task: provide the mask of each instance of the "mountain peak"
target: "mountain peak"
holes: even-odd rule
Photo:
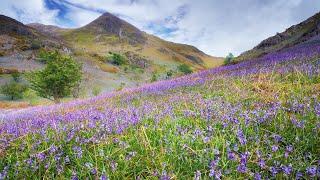
[[[142,44],[145,42],[145,38],[142,31],[139,30],[139,29],[125,21],[114,15],[108,12],[106,12],[96,19],[87,25],[79,29],[87,30],[93,32],[97,34],[104,34],[113,35],[118,37],[121,39],[126,39],[132,44]]]
[[[118,18],[119,19],[117,16],[111,13],[107,12],[103,13],[100,17],[107,17]]]

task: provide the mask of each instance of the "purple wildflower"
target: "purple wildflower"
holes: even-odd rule
[[[118,164],[114,161],[111,161],[110,165],[111,167],[112,172],[115,172],[117,169]]]
[[[320,117],[320,103],[317,103],[314,108],[315,112],[315,113],[319,119]]]
[[[209,177],[213,177],[215,174],[215,169],[212,168],[211,170],[210,168]]]
[[[6,179],[8,172],[9,167],[7,165],[2,171],[0,174],[0,179],[3,180],[1,179]]]
[[[70,163],[70,159],[69,156],[66,156],[64,160],[65,164],[69,164]]]
[[[97,172],[98,171],[94,168],[92,168],[90,172],[91,172],[92,175],[95,175]]]
[[[272,145],[272,152],[274,152],[278,151],[279,147],[278,145]]]
[[[203,138],[203,142],[206,143],[208,143],[210,141],[210,137],[207,137],[207,136]]]
[[[171,179],[169,175],[168,176],[166,171],[163,171],[161,176],[160,179],[161,180],[170,180]]]
[[[287,165],[289,166],[283,166],[281,167],[283,172],[287,175],[290,175],[292,171],[292,165]]]
[[[259,173],[255,173],[254,178],[256,180],[261,180],[262,178],[261,174]]]
[[[249,152],[245,152],[245,153],[240,154],[240,163],[245,164],[247,163],[248,159],[250,153]]]
[[[316,166],[311,166],[306,169],[306,173],[311,177],[315,177],[317,172],[317,170]]]
[[[53,143],[50,147],[49,152],[51,154],[55,153],[58,149]]]
[[[237,171],[241,173],[246,173],[247,169],[246,164],[241,164],[237,167]]]
[[[104,172],[100,177],[100,180],[108,180],[109,179]]]
[[[247,141],[245,135],[243,133],[242,129],[238,129],[237,136],[239,141],[241,145],[245,145]]]
[[[276,167],[271,166],[270,169],[270,171],[272,174],[274,176],[279,173],[278,172],[278,171]]]
[[[264,160],[263,159],[259,159],[258,162],[259,167],[261,168],[265,168],[266,166],[266,164]]]
[[[82,152],[83,154],[82,148],[78,146],[75,146],[71,149],[73,149],[74,153],[75,154],[77,158],[82,158]]]
[[[291,152],[293,151],[293,146],[292,145],[288,145],[287,147],[286,145],[286,151]]]
[[[233,152],[229,150],[227,153],[227,156],[229,160],[235,161],[236,159],[236,154]]]
[[[215,174],[215,179],[220,180],[222,175],[221,170],[217,170]]]
[[[282,141],[282,137],[279,135],[273,135],[274,141],[277,142],[277,143]]]
[[[37,156],[37,158],[40,162],[44,161],[46,157],[44,153],[39,153],[35,156]]]
[[[74,176],[71,176],[71,180],[79,180],[79,179],[76,175],[72,175]]]
[[[296,174],[296,178],[294,179],[298,180],[303,178],[303,173],[298,171]]]
[[[195,173],[194,180],[200,180],[201,178],[201,173],[198,169]]]

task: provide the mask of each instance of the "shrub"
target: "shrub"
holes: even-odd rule
[[[37,96],[36,92],[28,88],[24,93],[22,93],[23,98],[27,100],[28,101],[30,105],[36,105],[38,101],[37,100]]]
[[[227,65],[233,63],[234,59],[234,55],[231,53],[229,53],[224,60],[224,65]]]
[[[28,79],[31,85],[31,89],[35,90],[39,96],[52,100],[56,103],[59,103],[61,98],[65,97],[70,95],[74,87],[76,87],[81,79],[82,74],[81,71],[81,65],[75,61],[69,56],[64,56],[57,52],[48,52],[43,55],[51,59],[47,63],[45,69],[38,71],[32,72],[27,75],[27,79]]]
[[[16,82],[12,82],[7,84],[6,84],[1,87],[1,93],[5,95],[10,97],[11,99],[12,100],[17,99],[21,99],[23,97],[23,93],[27,90],[27,86],[23,84],[20,84]]]
[[[33,50],[37,50],[41,48],[41,43],[38,41],[32,41],[30,49]]]
[[[173,75],[174,71],[173,73],[173,70],[170,70],[166,72],[166,79],[170,79]]]
[[[126,57],[123,56],[119,54],[115,53],[109,53],[110,55],[108,58],[108,59],[111,63],[119,66],[127,64],[128,62],[126,58]]]
[[[61,56],[58,51],[47,51],[43,49],[41,50],[40,51],[38,57],[40,59],[38,59],[40,62],[47,63],[50,61],[54,60],[56,57],[60,55]]]
[[[15,82],[19,82],[20,80],[20,73],[18,72],[13,72],[11,75],[12,77]]]
[[[152,73],[151,82],[154,82],[158,80],[158,74],[155,72]]]
[[[178,70],[183,73],[185,74],[189,74],[193,72],[191,68],[189,68],[191,67],[185,64],[182,64],[178,66]]]

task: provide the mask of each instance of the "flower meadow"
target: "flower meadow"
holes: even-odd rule
[[[64,104],[34,107],[5,113],[0,121],[0,179],[152,179],[316,179],[320,179],[320,45],[314,44],[290,48],[254,59],[212,69],[165,81],[161,81],[135,88],[105,94],[89,99],[72,101]]]

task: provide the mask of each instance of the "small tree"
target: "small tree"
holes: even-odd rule
[[[231,53],[229,53],[226,57],[224,61],[224,64],[227,65],[231,63],[233,63],[234,57],[235,56]]]
[[[10,97],[11,100],[17,99],[21,99],[23,97],[23,93],[27,90],[27,86],[23,84],[20,84],[14,81],[13,82],[6,84],[1,87],[1,93],[5,95]]]
[[[27,77],[31,84],[31,88],[37,92],[39,96],[52,100],[56,103],[59,103],[61,98],[65,97],[71,94],[72,90],[76,87],[81,79],[81,65],[76,62],[69,56],[64,56],[57,52],[53,53],[48,51],[48,57],[50,57],[50,61],[47,61],[47,65],[46,65],[45,69],[38,71],[33,72],[28,74]]]
[[[178,70],[183,73],[185,74],[189,74],[193,72],[191,68],[189,68],[191,67],[185,64],[182,64],[178,66]]]

